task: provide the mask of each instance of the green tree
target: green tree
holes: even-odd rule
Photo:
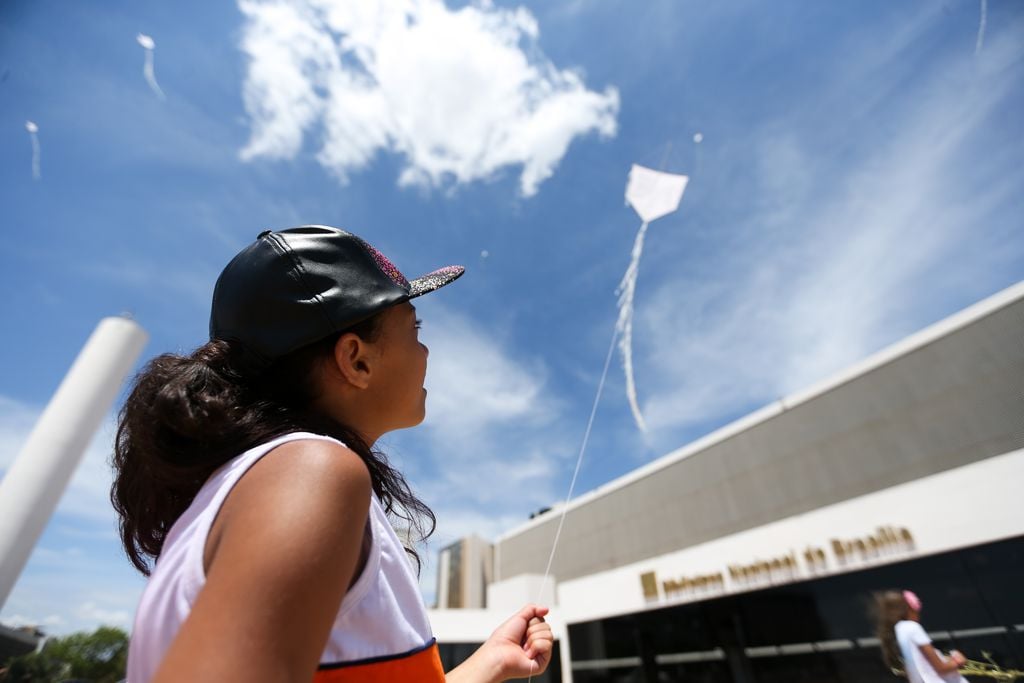
[[[92,633],[80,632],[65,637],[48,639],[41,651],[10,659],[7,663],[7,673],[4,680],[11,683],[60,683],[66,681],[79,681],[91,683],[115,683],[125,677],[126,662],[128,647],[128,636],[123,630],[110,627],[101,627]]]
[[[62,674],[66,668],[60,663],[48,658],[41,652],[35,652],[11,658],[6,662],[6,667],[2,670],[5,674],[1,680],[13,683],[41,682],[46,683],[64,680]]]

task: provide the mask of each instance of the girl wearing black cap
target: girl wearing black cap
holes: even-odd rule
[[[129,681],[446,681],[407,552],[419,564],[415,550],[404,548],[392,528],[391,519],[424,537],[434,529],[434,515],[372,445],[383,433],[420,424],[425,414],[424,380],[428,351],[416,338],[419,325],[411,299],[450,283],[463,272],[451,266],[410,282],[385,257],[356,236],[333,228],[309,226],[280,232],[264,232],[225,268],[214,291],[210,341],[188,356],[165,354],[153,359],[138,376],[120,415],[114,458],[116,477],[112,490],[126,552],[135,566],[150,577],[137,611],[128,660]],[[549,662],[553,642],[544,607],[529,605],[503,624],[472,657],[447,675],[447,681],[497,681],[542,673]]]

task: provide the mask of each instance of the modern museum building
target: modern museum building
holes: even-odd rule
[[[469,537],[441,551],[436,608],[430,614],[446,666],[461,660],[510,612],[539,597],[551,606],[557,659],[538,681],[796,683],[897,681],[882,663],[870,608],[875,591],[910,588],[923,599],[922,622],[938,649],[958,649],[978,661],[986,654],[1005,669],[1024,669],[1024,281],[903,340],[818,385],[785,398],[570,502],[548,582],[541,583],[563,508],[542,513],[491,542]]]

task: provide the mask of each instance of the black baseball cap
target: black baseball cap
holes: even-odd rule
[[[248,365],[254,368],[264,367],[286,354],[352,326],[391,306],[425,294],[452,282],[464,273],[463,266],[447,266],[410,281],[383,254],[354,234],[328,226],[310,225],[278,231],[265,231],[231,260],[219,276],[214,290],[210,321],[210,338],[237,342],[243,347]]]

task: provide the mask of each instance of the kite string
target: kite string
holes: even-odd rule
[[[568,509],[568,505],[573,493],[592,429],[597,409],[603,390],[619,332],[618,322],[614,328],[602,372],[579,451],[569,488],[562,510],[544,575],[535,602],[539,602],[546,586]],[[527,682],[530,683],[533,674],[532,670]]]

